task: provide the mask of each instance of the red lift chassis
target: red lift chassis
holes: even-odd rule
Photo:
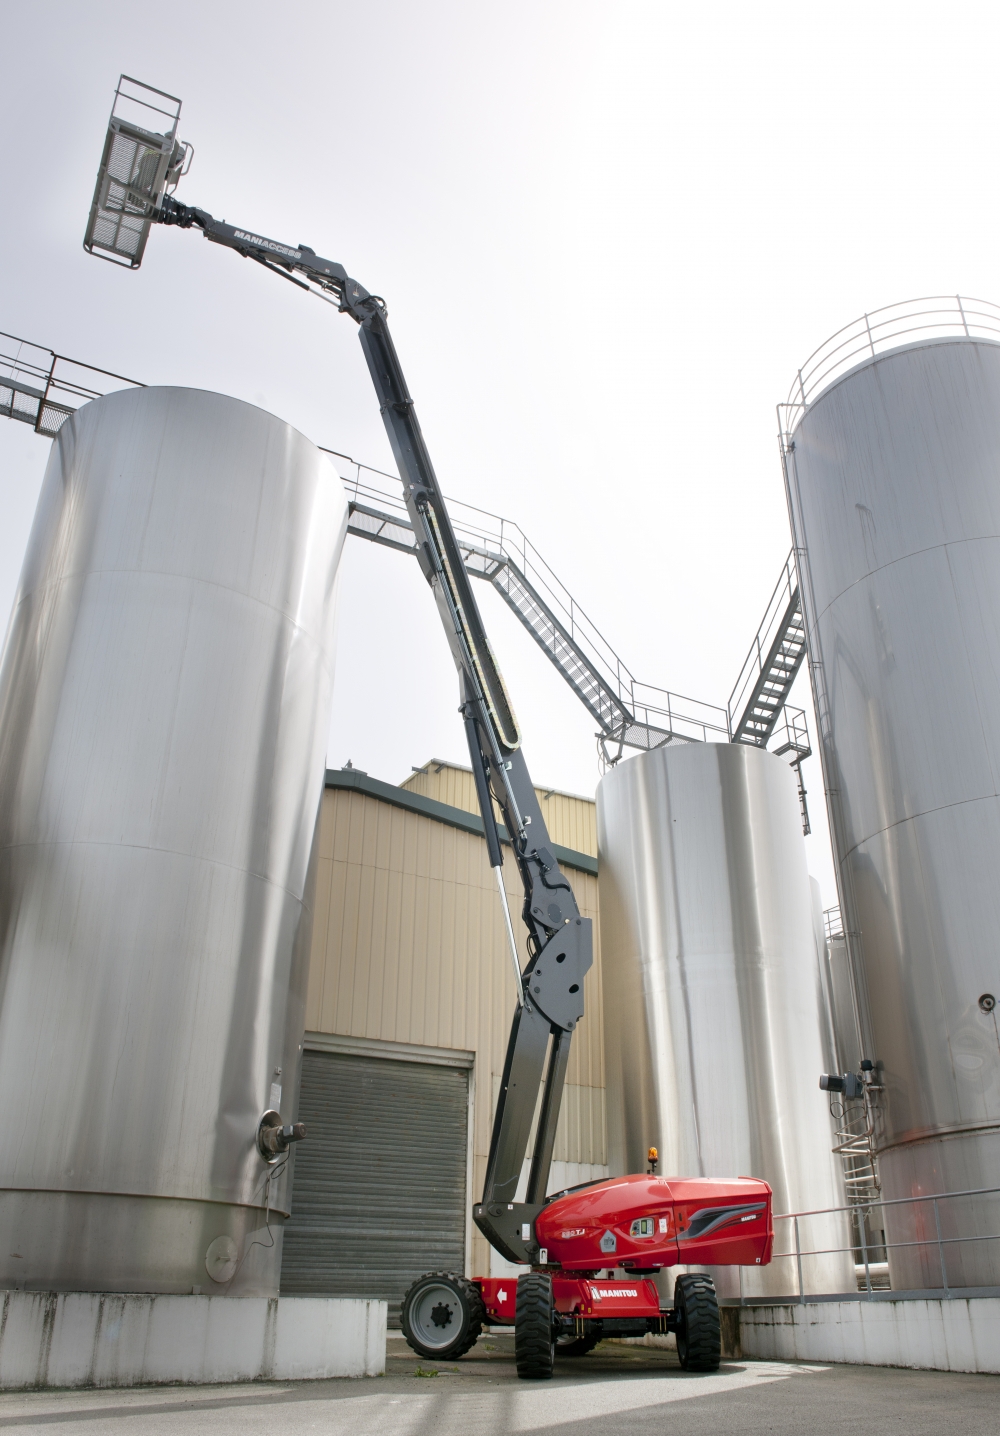
[[[453,1359],[471,1348],[485,1324],[514,1327],[517,1368],[521,1376],[545,1378],[551,1374],[555,1355],[583,1355],[604,1337],[675,1332],[681,1365],[690,1370],[714,1370],[720,1362],[719,1308],[710,1276],[689,1272],[676,1278],[673,1305],[663,1305],[653,1277],[666,1268],[769,1264],[773,1245],[771,1191],[767,1183],[752,1178],[706,1179],[632,1175],[591,1184],[554,1196],[537,1216],[531,1237],[538,1248],[539,1262],[517,1277],[477,1277],[470,1282],[447,1273],[429,1274],[411,1286],[403,1304],[403,1328],[410,1345],[427,1358]]]

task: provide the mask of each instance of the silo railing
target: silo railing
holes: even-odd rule
[[[798,371],[785,403],[778,406],[782,436],[789,436],[808,407],[831,383],[865,360],[896,347],[926,339],[959,338],[985,338],[1000,342],[1000,306],[989,301],[957,295],[918,298],[883,307],[865,314],[836,332],[813,352]]]
[[[939,1192],[894,1199],[879,1198],[862,1204],[775,1215],[775,1250],[771,1261],[788,1272],[788,1294],[781,1297],[744,1296],[741,1268],[741,1305],[862,1299],[959,1299],[1000,1294],[1000,1217],[1000,1186],[952,1192]],[[838,1293],[813,1290],[809,1277],[810,1267],[823,1259],[848,1255],[854,1260],[858,1292]],[[831,1217],[842,1226],[843,1244],[810,1244],[810,1228],[830,1231]],[[993,1275],[993,1284],[961,1282],[963,1252],[972,1250],[977,1278]],[[921,1287],[892,1280],[894,1266],[906,1273],[923,1272],[928,1278]],[[962,1202],[972,1205],[963,1217],[954,1207]],[[981,1231],[967,1230],[978,1225],[995,1228]]]

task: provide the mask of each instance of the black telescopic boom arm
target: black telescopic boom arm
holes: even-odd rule
[[[553,854],[546,827],[521,749],[517,722],[488,639],[388,327],[386,303],[349,277],[345,269],[303,245],[289,246],[214,219],[208,212],[184,205],[167,196],[156,216],[159,223],[201,229],[207,239],[232,249],[334,304],[355,320],[403,485],[405,502],[417,541],[417,558],[434,594],[460,677],[461,705],[491,866],[496,868],[516,973],[518,996],[493,1127],[483,1199],[473,1210],[478,1227],[508,1259],[521,1262],[537,1259],[533,1219],[544,1203],[572,1033],[583,1014],[583,981],[592,963],[591,921],[581,916],[569,884]],[[524,891],[522,915],[527,930],[528,960],[522,973],[513,938],[500,871],[503,859],[494,801],[500,809]],[[544,1082],[542,1105],[524,1204],[515,1201],[540,1083]]]

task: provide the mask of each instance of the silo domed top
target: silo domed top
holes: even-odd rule
[[[782,438],[788,439],[809,407],[831,386],[859,368],[896,349],[944,341],[978,340],[1000,344],[1000,305],[959,295],[925,297],[893,304],[865,314],[836,332],[813,352],[797,372],[786,401],[778,406]]]

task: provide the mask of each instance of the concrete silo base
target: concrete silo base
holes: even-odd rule
[[[740,1352],[744,1360],[825,1362],[973,1373],[1000,1373],[1000,1297],[906,1299],[887,1293],[884,1300],[806,1301],[802,1303],[755,1305],[739,1309]]]
[[[0,1307],[0,1390],[81,1387],[124,1387],[154,1384],[203,1384],[251,1381],[377,1376],[385,1370],[387,1302],[374,1300],[321,1298],[246,1298],[78,1293],[35,1293],[7,1291]]]

